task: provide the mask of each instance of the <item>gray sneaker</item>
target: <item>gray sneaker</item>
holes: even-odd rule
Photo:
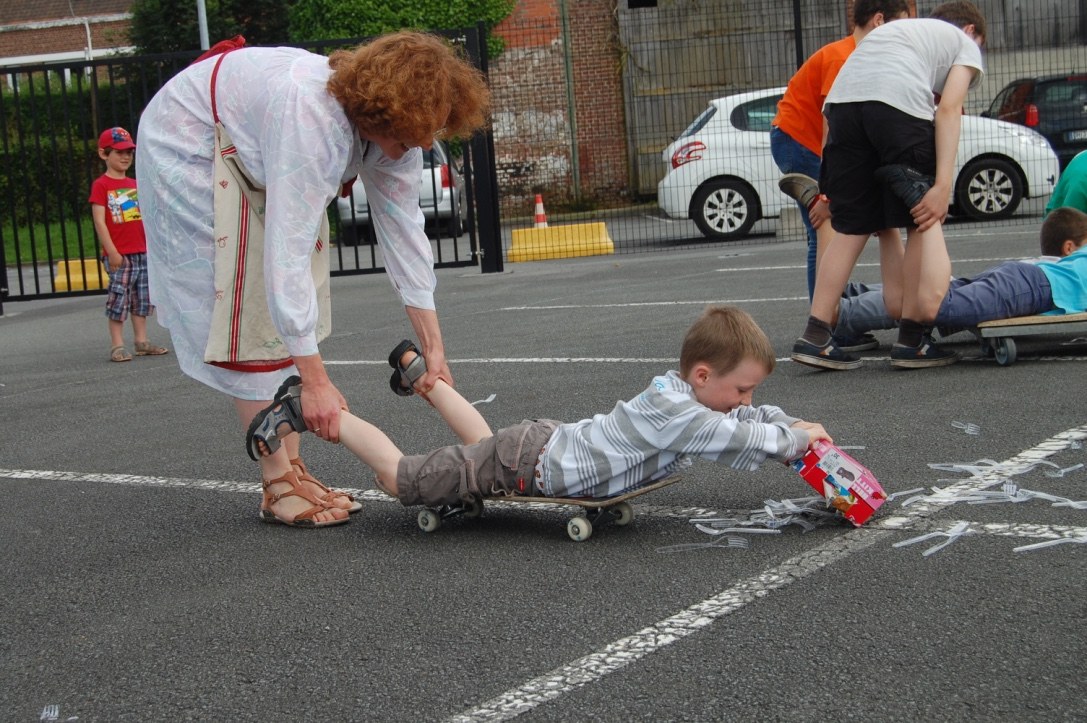
[[[780,190],[787,195],[800,203],[806,208],[810,209],[819,196],[819,189],[818,182],[809,176],[799,173],[787,173],[780,178],[778,184]]]

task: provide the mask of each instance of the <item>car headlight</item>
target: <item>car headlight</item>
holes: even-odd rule
[[[1048,142],[1045,137],[1036,131],[1030,128],[1013,124],[1000,124],[1000,129],[1006,134],[1017,139],[1020,143],[1025,145],[1048,146]]]

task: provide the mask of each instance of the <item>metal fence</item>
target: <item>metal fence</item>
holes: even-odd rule
[[[97,151],[98,132],[107,127],[122,125],[138,135],[139,116],[149,99],[168,80],[200,54],[192,52],[4,68],[0,77],[0,262],[7,272],[0,280],[0,302],[102,293],[106,280],[97,260],[101,255],[87,200],[91,183],[103,170]],[[482,249],[499,247],[496,198],[490,137],[483,135],[436,150],[434,172],[424,174],[421,196],[431,199],[424,212],[438,267],[500,263],[500,253],[483,254]],[[332,275],[382,272],[383,260],[368,223],[367,207],[341,200],[328,208],[333,246]],[[448,34],[482,67],[486,66],[480,29],[473,28]],[[308,44],[306,48],[318,53],[356,45],[360,39]],[[444,215],[448,202],[439,202],[442,182],[451,180],[454,217]]]
[[[681,209],[670,216],[661,210],[656,186],[674,167],[672,144],[715,98],[784,87],[804,56],[847,33],[846,0],[660,0],[582,0],[557,4],[558,13],[512,15],[496,29],[504,51],[487,61],[477,28],[453,34],[488,73],[494,96],[492,129],[463,146],[465,233],[441,223],[432,230],[438,265],[479,265],[482,271],[500,271],[510,258],[513,232],[535,226],[535,196],[544,200],[549,227],[601,225],[616,254],[660,251],[723,242],[741,244],[802,238],[789,202],[776,188],[777,169],[769,157],[767,132],[776,94],[752,95],[750,104],[728,114],[728,132],[738,140],[727,154],[737,169],[711,178],[748,203],[754,223],[742,234],[705,234]],[[0,263],[8,269],[1,301],[100,292],[78,288],[85,278],[94,279],[99,251],[86,201],[89,184],[100,172],[95,143],[99,129],[117,124],[136,129],[141,108],[164,82],[196,56],[197,52],[4,69],[0,82]],[[1087,72],[1087,11],[1080,0],[979,0],[989,22],[986,76],[968,98],[967,113],[978,116],[1017,77]],[[974,156],[960,158],[966,176],[1000,180],[1016,199],[1011,222],[1041,213],[1050,179],[1030,179],[1018,160],[1005,156],[1021,141],[989,122],[970,120]],[[335,204],[329,211],[335,246],[333,274],[381,272],[383,260],[364,227],[344,226]],[[693,200],[708,191],[705,178],[680,190]],[[358,43],[356,39],[308,45],[318,53]],[[983,226],[957,202],[955,222]],[[923,17],[936,5],[935,0],[917,0],[917,13]],[[1087,136],[1087,114],[1082,128],[1066,131]]]
[[[675,158],[673,143],[714,99],[785,86],[801,60],[823,45],[847,35],[846,0],[730,0],[726,3],[683,0],[567,3],[569,16],[527,19],[499,27],[514,42],[492,65],[491,76],[499,104],[495,135],[505,231],[532,226],[532,194],[543,194],[550,224],[604,222],[618,254],[656,251],[722,242],[724,237],[704,234],[685,212],[712,188],[732,188],[757,220],[747,232],[730,237],[731,244],[803,237],[790,201],[776,189],[778,171],[770,158],[767,131],[775,111],[773,91],[723,120],[730,138],[720,170],[686,182],[678,219],[663,212],[658,202],[658,183],[670,172],[690,171],[673,167],[688,158]],[[976,116],[987,110],[1002,88],[1018,77],[1087,72],[1087,7],[1079,0],[978,0],[988,22],[986,75],[969,96],[966,113]],[[974,179],[974,204],[986,204],[978,184],[999,185],[1003,198],[988,201],[992,217],[1010,199],[1016,210],[1008,222],[1021,222],[1042,212],[1051,178],[1031,179],[1019,152],[1020,139],[982,118],[965,121],[959,192],[951,222],[986,226],[971,215],[987,215],[961,202]],[[593,179],[592,164],[614,155],[623,159]],[[1078,95],[1067,100],[1079,103],[1080,128],[1087,137],[1087,108]],[[937,4],[936,0],[917,0],[917,15],[926,16]],[[777,218],[784,207],[787,219]]]

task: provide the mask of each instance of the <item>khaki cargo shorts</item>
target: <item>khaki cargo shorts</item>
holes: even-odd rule
[[[397,472],[397,486],[401,503],[406,506],[419,505],[438,507],[491,496],[532,495],[540,494],[535,485],[535,468],[542,450],[559,423],[553,420],[526,420],[519,424],[499,430],[495,435],[472,445],[450,445],[424,455],[405,456],[399,462]]]

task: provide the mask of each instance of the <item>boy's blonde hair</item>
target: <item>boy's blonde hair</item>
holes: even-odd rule
[[[437,36],[420,32],[402,31],[382,36],[352,51],[342,50],[331,54],[329,64],[334,71],[327,84],[329,92],[343,107],[348,118],[360,131],[390,137],[411,146],[429,146],[437,130],[442,130],[447,137],[467,137],[485,125],[490,99],[483,75],[449,44]],[[438,117],[447,110],[449,117]]]
[[[775,352],[768,338],[750,315],[738,308],[730,306],[712,306],[706,308],[698,320],[689,328],[682,344],[680,358],[680,375],[686,377],[697,363],[707,363],[717,374],[726,374],[732,371],[743,361],[749,359],[763,365],[768,375],[776,365]]]

